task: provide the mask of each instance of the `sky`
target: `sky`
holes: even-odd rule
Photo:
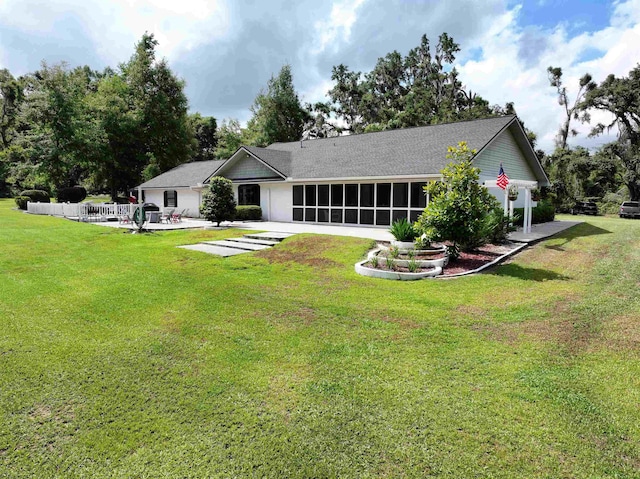
[[[291,64],[295,87],[303,102],[327,101],[326,92],[332,87],[331,68],[342,63],[356,71],[370,71],[379,58],[394,50],[406,55],[425,33],[435,46],[439,34],[446,31],[462,47],[454,62],[464,86],[496,105],[512,101],[522,122],[538,135],[538,147],[550,152],[564,113],[554,89],[549,86],[547,66],[562,67],[570,99],[575,97],[579,78],[588,71],[599,84],[607,75],[626,76],[640,61],[640,0],[595,1],[591,0],[459,0],[451,1],[403,0],[0,0],[0,68],[7,68],[15,77],[38,69],[42,61],[52,64],[64,61],[73,66],[87,65],[98,70],[128,61],[144,32],[153,33],[158,42],[157,55],[166,58],[175,74],[184,80],[191,111],[219,119],[236,118],[245,123],[251,116],[249,108],[258,93],[284,64]],[[587,138],[590,126],[574,123],[580,134],[569,143],[594,148],[614,139],[615,132],[600,138]],[[595,113],[591,123],[610,122],[606,114]]]

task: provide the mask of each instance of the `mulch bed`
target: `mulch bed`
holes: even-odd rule
[[[464,273],[475,270],[495,260],[499,257],[519,247],[522,243],[513,243],[509,242],[504,244],[487,244],[471,252],[461,252],[460,256],[457,261],[452,261],[443,268],[442,276],[449,276]],[[402,272],[409,272],[407,268],[397,266],[394,270]],[[377,269],[386,269],[386,266],[381,266]],[[388,242],[379,242],[387,246]],[[432,259],[440,256],[431,256]],[[422,259],[420,256],[415,259]]]
[[[520,243],[508,243],[500,245],[495,245],[491,244],[485,245],[472,252],[462,252],[457,260],[449,263],[443,270],[443,276],[463,273],[477,269],[520,246]]]

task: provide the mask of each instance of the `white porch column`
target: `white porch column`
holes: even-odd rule
[[[509,203],[508,196],[508,187],[504,189],[504,215],[506,216],[508,213],[508,207]]]
[[[524,215],[523,220],[523,233],[529,233],[529,221],[531,213],[530,208],[530,190],[525,187]]]
[[[532,200],[531,189],[527,188],[526,191],[526,201],[528,205],[527,208],[528,214],[527,233],[531,233],[532,225]]]

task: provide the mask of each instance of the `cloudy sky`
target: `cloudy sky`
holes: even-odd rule
[[[285,62],[292,66],[295,85],[303,101],[325,100],[326,91],[331,88],[331,67],[343,63],[356,71],[369,71],[380,57],[395,49],[405,55],[426,34],[435,44],[440,33],[448,32],[463,48],[455,62],[464,85],[496,105],[512,100],[520,117],[539,137],[540,148],[552,150],[554,136],[563,116],[553,89],[549,87],[546,70],[549,65],[563,67],[565,82],[573,93],[579,77],[589,71],[598,83],[611,73],[624,77],[640,60],[640,0],[603,1],[599,0],[461,0],[449,1],[407,0],[121,0],[0,0],[0,68],[7,68],[16,76],[36,70],[43,59],[51,64],[64,60],[73,66],[86,64],[97,70],[128,60],[144,31],[152,32],[160,43],[157,53],[167,58],[173,71],[186,81],[191,110],[220,119],[232,117],[245,122],[250,116],[249,107],[258,92]],[[608,138],[587,139],[588,126],[580,126],[581,134],[571,142],[591,147],[606,142]],[[595,121],[606,119],[596,115]]]

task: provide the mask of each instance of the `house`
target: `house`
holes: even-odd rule
[[[181,165],[141,185],[146,199],[161,206],[188,209],[188,214],[197,216],[203,188],[212,176],[223,176],[233,181],[236,198],[239,205],[261,205],[264,220],[283,222],[303,222],[381,226],[385,227],[403,216],[414,222],[427,204],[423,188],[426,183],[440,178],[440,171],[447,165],[446,153],[448,147],[466,141],[470,149],[478,150],[472,163],[481,170],[480,180],[501,200],[505,193],[494,185],[501,163],[511,182],[526,190],[520,202],[531,208],[530,188],[548,185],[548,180],[528,140],[521,124],[515,115],[322,139],[272,144],[265,148],[242,146],[228,160],[197,162]]]

